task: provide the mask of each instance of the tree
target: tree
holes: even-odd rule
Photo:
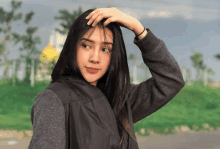
[[[47,75],[51,75],[52,72],[56,64],[56,60],[54,58],[53,60],[48,62],[43,62],[46,64],[47,68],[48,71],[46,72],[44,76],[44,81],[45,79],[46,74]]]
[[[213,56],[218,60],[220,60],[220,54],[216,54],[216,55]]]
[[[59,10],[59,16],[55,16],[54,19],[57,20],[61,20],[61,23],[60,24],[62,29],[56,28],[55,27],[55,31],[59,32],[62,35],[67,35],[72,24],[76,19],[79,16],[83,13],[82,10],[81,5],[77,11],[74,10],[73,13],[72,13],[65,9]],[[63,43],[62,45],[59,46],[62,47],[63,47]]]
[[[59,9],[60,16],[55,16],[54,19],[63,21],[60,24],[62,28],[63,29],[55,28],[55,32],[56,31],[63,35],[67,35],[68,32],[70,27],[74,21],[75,21],[77,17],[81,15],[83,13],[82,10],[81,5],[77,11],[74,10],[73,13],[69,12],[69,11],[64,9],[60,10]]]
[[[37,55],[39,55],[41,52],[37,50],[37,49],[36,45],[41,43],[41,41],[39,37],[34,37],[34,33],[38,30],[38,27],[28,27],[26,30],[26,35],[22,35],[20,38],[22,42],[22,47],[18,49],[21,51],[25,51],[24,50],[28,53],[26,55],[22,55],[20,56],[26,59],[25,77],[24,82],[29,85],[31,81],[30,82],[31,66],[31,60],[33,59],[32,56]],[[26,17],[24,22],[25,24],[29,24],[34,14],[34,12],[29,12],[31,13],[26,14]],[[40,62],[37,56],[36,60],[36,64],[37,66]],[[35,70],[34,74],[36,75],[36,71]]]
[[[60,24],[62,29],[56,28],[55,27],[55,31],[56,31],[63,35],[67,35],[67,34],[69,31],[70,26],[71,26],[76,19],[83,13],[82,7],[81,6],[77,9],[79,10],[74,10],[72,13],[65,9],[59,10],[59,16],[55,16],[54,19],[57,20],[61,20],[61,23]],[[113,5],[109,5],[108,8],[113,7],[114,7]],[[96,9],[96,7],[92,7],[94,8],[90,8],[92,9]]]
[[[204,63],[203,58],[203,54],[200,52],[195,52],[195,50],[192,56],[190,56],[190,58],[193,64],[193,67],[196,69],[197,73],[196,77],[196,81],[201,81],[201,77],[202,79],[201,75],[201,73],[202,75],[201,70],[204,71],[206,69],[206,65]]]
[[[214,80],[213,77],[211,77],[212,76],[215,75],[215,72],[210,68],[207,69],[207,74],[208,74],[208,82],[213,82]],[[210,76],[210,75],[212,75]]]
[[[194,54],[190,57],[193,63],[193,65],[197,72],[196,79],[196,83],[197,81],[200,85],[204,85],[204,83],[203,76],[202,76],[204,71],[206,68],[206,66],[203,61],[203,54],[200,52],[194,52]]]
[[[0,58],[0,67],[4,65],[3,79],[6,79],[7,76],[6,75],[8,71],[8,65],[12,63],[12,61],[8,60],[8,58],[7,57],[11,50],[8,50],[6,53],[6,45],[12,41],[14,42],[14,46],[20,42],[19,38],[19,34],[15,33],[17,32],[12,32],[12,26],[11,28],[12,22],[15,22],[21,19],[22,19],[22,13],[16,14],[15,13],[21,6],[22,2],[17,2],[14,0],[12,0],[11,3],[12,10],[8,12],[6,11],[1,7],[0,8],[0,24],[5,24],[5,28],[0,27],[0,33],[3,33],[4,35],[3,39],[0,43],[0,53],[3,59],[3,61],[2,62]]]
[[[12,64],[14,60],[8,60],[8,58],[7,57],[11,50],[15,48],[12,47],[11,49],[6,48],[6,45],[10,44],[13,40],[14,44],[13,46],[14,46],[20,42],[23,42],[23,46],[25,43],[25,48],[30,46],[28,43],[32,44],[31,43],[32,38],[27,36],[22,36],[19,34],[15,32],[12,32],[12,26],[11,28],[12,23],[22,19],[23,14],[22,13],[16,14],[14,13],[21,7],[22,3],[23,2],[19,1],[12,0],[11,3],[12,10],[8,12],[6,11],[1,7],[0,8],[0,22],[1,24],[5,24],[6,27],[4,28],[0,28],[0,33],[4,33],[4,37],[1,43],[0,44],[0,54],[1,54],[3,58],[3,62],[0,66],[4,65],[3,79],[6,79],[8,71],[8,65]],[[29,24],[33,15],[34,15],[34,12],[30,11],[32,12],[27,13],[25,18],[24,21],[25,24]],[[17,68],[19,68],[21,62],[19,59],[15,64],[15,78],[16,76]],[[31,32],[36,29],[30,28],[29,27],[26,31]],[[39,39],[34,39],[36,43]],[[36,54],[34,51],[32,54]],[[37,65],[40,62],[36,62]],[[24,57],[26,56],[21,56],[21,58]],[[30,54],[32,52],[31,50]]]
[[[62,35],[67,35],[67,32],[68,34],[70,28],[73,23],[83,12],[81,5],[78,9],[79,10],[74,10],[72,13],[65,9],[59,10],[59,16],[55,16],[54,18],[55,20],[59,20],[61,21],[60,26],[61,24],[61,29],[57,28],[55,28],[55,31],[59,32]],[[112,7],[116,7],[114,5],[111,5],[107,6],[108,8]],[[96,7],[92,7],[94,8],[90,8],[92,9],[96,9]],[[62,45],[59,46],[62,47],[63,47],[63,43]]]
[[[198,79],[195,81],[200,82],[202,82],[202,85],[205,85],[205,81],[212,82],[214,80],[212,76],[210,79],[210,75],[213,75],[211,76],[215,75],[215,73],[212,69],[207,67],[204,63],[203,58],[203,54],[200,52],[194,52],[194,54],[189,58],[192,60],[194,68],[195,67],[197,71],[196,79]],[[218,57],[218,54],[215,56]],[[205,79],[208,77],[208,80]],[[203,76],[206,75],[206,77]],[[207,72],[207,76],[206,74]]]

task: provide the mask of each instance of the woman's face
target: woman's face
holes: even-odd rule
[[[107,28],[105,28],[106,37],[106,41],[110,44],[104,43],[104,33],[103,29],[96,25],[94,29],[94,31],[90,37],[88,36],[90,35],[92,30],[91,29],[83,35],[83,39],[79,44],[77,48],[77,63],[81,73],[85,80],[91,84],[92,85],[96,86],[98,81],[106,72],[110,63],[111,53],[113,41],[113,35],[111,31]],[[88,69],[88,67],[92,67],[97,69],[99,70],[94,70]]]

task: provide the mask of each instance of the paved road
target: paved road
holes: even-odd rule
[[[175,135],[163,136],[155,136],[137,137],[138,142],[139,146],[140,149],[220,149],[220,131],[214,131],[210,132],[197,132],[192,134],[184,133],[179,134]],[[29,141],[30,143],[30,138],[28,139],[23,139],[11,138],[9,139],[0,139],[0,149],[28,149]],[[14,144],[12,143],[18,143],[16,144],[12,145]]]
[[[190,134],[183,133],[181,134],[165,136],[149,136],[137,138],[139,146],[140,149],[220,149],[220,131],[214,131],[210,132],[198,132]]]

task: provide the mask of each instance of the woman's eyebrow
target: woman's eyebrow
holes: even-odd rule
[[[80,40],[85,40],[90,42],[95,43],[94,41],[87,38],[83,38]],[[102,42],[102,44],[109,44],[113,45],[113,43],[107,42]]]

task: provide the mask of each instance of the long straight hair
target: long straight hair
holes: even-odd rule
[[[101,90],[108,100],[115,115],[120,136],[122,138],[124,131],[123,127],[120,122],[120,120],[123,121],[127,116],[125,109],[127,97],[129,92],[130,84],[129,68],[128,67],[126,50],[121,30],[119,24],[116,22],[111,22],[106,26],[113,34],[113,46],[111,56],[110,64],[105,74],[98,80],[97,87]],[[68,83],[70,87],[73,82],[71,79],[75,76],[87,82],[82,75],[78,67],[77,62],[77,47],[82,37],[88,30],[94,27],[87,25],[88,20],[84,19],[95,9],[89,9],[82,14],[75,20],[71,26],[66,39],[64,46],[57,62],[52,72],[51,76],[52,80],[50,84],[57,81],[61,78],[66,78],[61,81]],[[105,30],[102,24],[108,19],[104,18],[98,24],[103,30],[105,35]]]

